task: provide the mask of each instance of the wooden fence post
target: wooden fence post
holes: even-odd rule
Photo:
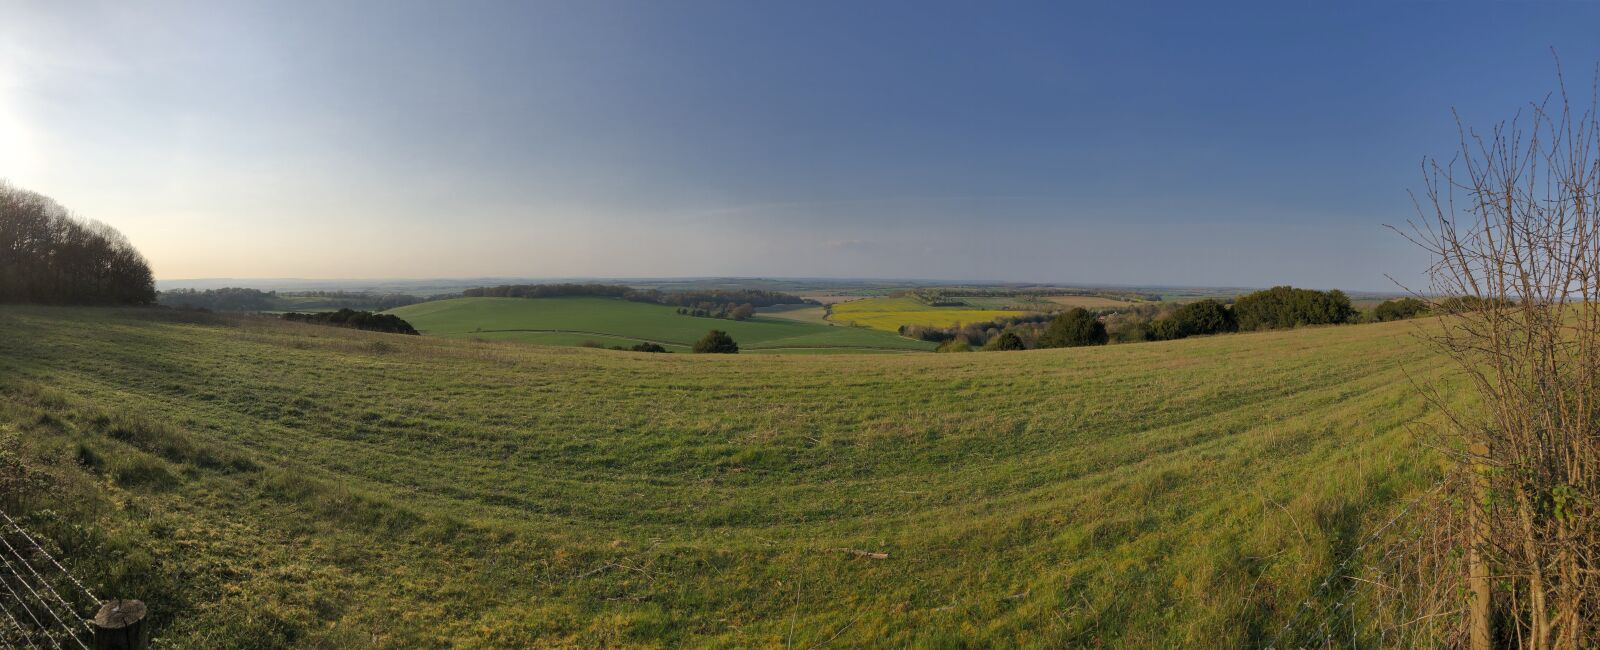
[[[114,599],[103,604],[93,621],[95,630],[94,635],[95,650],[146,650],[148,642],[148,631],[144,623],[147,610],[142,601],[132,600]]]

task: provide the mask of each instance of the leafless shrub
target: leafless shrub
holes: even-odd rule
[[[1455,363],[1477,399],[1468,402],[1433,385],[1423,390],[1448,420],[1442,445],[1464,477],[1439,504],[1414,556],[1408,610],[1452,625],[1430,623],[1433,642],[1475,647],[1580,648],[1600,644],[1600,511],[1600,264],[1600,130],[1593,91],[1584,110],[1575,110],[1563,80],[1557,92],[1483,134],[1462,126],[1460,153],[1448,164],[1426,160],[1417,220],[1402,232],[1432,256],[1428,290],[1419,293],[1441,317],[1425,336]]]

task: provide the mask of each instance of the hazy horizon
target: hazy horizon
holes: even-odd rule
[[[1040,280],[1000,280],[977,278],[920,278],[912,277],[713,275],[698,276],[486,276],[429,277],[350,277],[346,278],[262,277],[156,278],[157,290],[236,288],[290,291],[369,287],[377,288],[403,284],[472,284],[481,282],[550,284],[563,282],[652,283],[719,280],[736,281],[774,281],[856,284],[911,283],[929,286],[1046,286],[1094,289],[1265,289],[1275,285],[1205,285],[1174,283],[1133,284],[1109,282],[1083,282]],[[1335,289],[1364,294],[1399,295],[1407,293],[1399,287],[1375,288],[1304,285],[1300,288]]]
[[[1387,291],[1386,275],[1414,280],[1424,257],[1383,225],[1405,222],[1423,155],[1449,156],[1458,143],[1452,108],[1471,126],[1504,119],[1554,87],[1551,46],[1561,51],[1571,78],[1586,79],[1600,52],[1581,15],[1600,17],[1600,6],[1491,3],[1245,4],[1165,7],[1149,4],[1073,6],[863,3],[781,6],[725,2],[522,4],[162,2],[8,5],[0,31],[0,177],[121,230],[147,255],[158,278],[745,277],[954,278],[1133,286],[1301,286]]]

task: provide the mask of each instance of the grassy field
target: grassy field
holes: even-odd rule
[[[745,351],[809,351],[817,348],[902,351],[932,350],[933,344],[862,328],[841,327],[815,322],[761,315],[745,321],[696,317],[678,314],[675,307],[605,298],[461,298],[409,305],[388,312],[404,318],[426,335],[459,338],[477,338],[557,345],[579,345],[586,341],[627,347],[641,341],[657,342],[676,352],[685,352],[710,329],[726,330]]]
[[[467,647],[1261,647],[1313,592],[1330,571],[1407,498],[1433,482],[1436,462],[1403,428],[1427,413],[1406,377],[1433,378],[1444,364],[1410,337],[1411,323],[1331,327],[1110,347],[979,354],[784,356],[660,355],[368,333],[251,317],[87,309],[0,307],[0,442],[21,446],[0,462],[36,467],[48,487],[8,498],[98,592],[148,601],[160,647]],[[1334,632],[1359,647],[1376,646],[1377,636],[1334,619]],[[1315,626],[1291,631],[1290,639],[1322,639]],[[888,553],[877,561],[843,549]]]
[[[898,332],[901,325],[919,325],[935,327],[948,327],[961,323],[985,322],[999,317],[1019,315],[1026,312],[994,309],[977,309],[966,307],[932,307],[909,297],[880,297],[833,304],[830,320],[888,332]]]

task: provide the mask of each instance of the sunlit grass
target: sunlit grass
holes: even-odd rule
[[[30,524],[49,533],[102,592],[150,601],[165,647],[811,647],[832,638],[833,647],[1260,646],[1353,544],[1352,539],[1433,478],[1435,460],[1403,428],[1426,412],[1406,377],[1433,377],[1445,365],[1409,336],[1407,323],[1335,327],[1109,347],[961,355],[656,355],[376,334],[260,319],[187,316],[188,322],[137,310],[0,308],[0,429],[19,433],[62,482],[57,492],[29,500]],[[863,559],[840,548],[889,553],[886,560]]]

